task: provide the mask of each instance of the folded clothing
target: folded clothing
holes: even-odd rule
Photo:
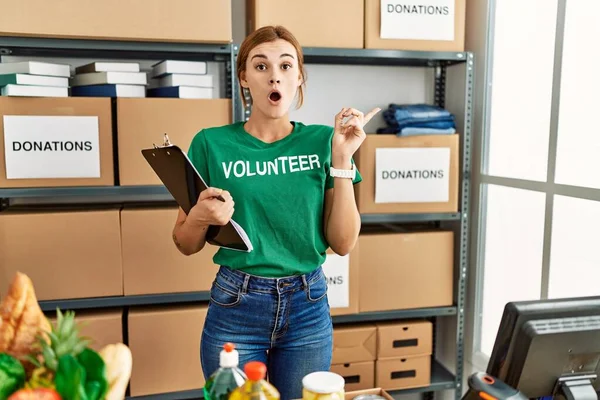
[[[389,133],[400,134],[405,128],[420,128],[437,129],[445,131],[452,128],[456,128],[454,116],[449,111],[437,106],[425,104],[412,104],[404,105],[390,104],[388,108],[383,112],[383,117],[387,127],[378,129],[376,133]]]
[[[437,135],[452,134],[456,133],[456,129],[452,127],[444,129],[429,128],[413,127],[406,127],[396,134],[399,136],[403,136],[424,135]]]
[[[393,117],[394,122],[399,124],[410,121],[419,120],[435,120],[446,117],[452,116],[452,114],[447,110],[438,106],[426,104],[413,104],[399,105],[391,103],[388,107],[387,111],[390,116]]]

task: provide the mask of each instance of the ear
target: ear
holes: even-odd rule
[[[240,74],[240,85],[244,88],[248,88],[248,83],[246,79],[246,76],[245,71],[242,71]]]

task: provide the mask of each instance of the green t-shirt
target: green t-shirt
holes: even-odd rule
[[[225,126],[203,129],[193,139],[188,152],[189,158],[208,185],[229,191],[235,203],[235,211],[232,218],[244,228],[253,245],[253,252],[244,252],[220,248],[212,260],[218,265],[224,265],[256,276],[279,277],[309,273],[321,265],[325,260],[328,247],[324,234],[323,218],[325,190],[333,187],[333,178],[329,176],[333,127],[320,125],[306,125],[293,121],[293,132],[275,143],[266,143],[246,132],[242,121]],[[354,184],[363,179],[357,171]]]

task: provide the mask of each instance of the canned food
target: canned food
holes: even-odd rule
[[[339,375],[332,372],[322,371],[312,373],[305,376],[302,381],[303,387],[303,400],[344,400],[344,390],[345,382],[342,376]]]

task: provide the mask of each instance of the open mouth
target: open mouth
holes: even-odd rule
[[[281,92],[275,91],[270,92],[269,96],[268,97],[270,101],[276,103],[280,101],[282,97],[280,93]]]

